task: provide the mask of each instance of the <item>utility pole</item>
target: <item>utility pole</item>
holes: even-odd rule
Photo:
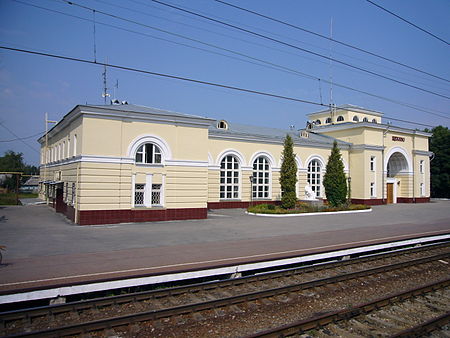
[[[45,116],[45,138],[44,157],[44,186],[45,188],[45,183],[47,180],[47,174],[48,160],[49,162],[48,155],[48,124],[51,123],[57,123],[57,121],[48,120],[48,114],[46,111]],[[48,205],[48,194],[44,190],[46,197],[46,202]]]

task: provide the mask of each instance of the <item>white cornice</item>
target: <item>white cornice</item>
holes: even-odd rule
[[[413,150],[413,154],[417,155],[421,155],[431,157],[434,153],[430,151],[417,150]]]
[[[311,131],[318,133],[349,129],[360,128],[367,128],[378,129],[383,131],[404,133],[410,135],[416,135],[428,137],[431,137],[432,134],[421,131],[398,127],[390,125],[374,123],[370,122],[359,122],[355,123],[346,123],[324,126],[317,126]]]
[[[371,145],[361,144],[356,144],[358,145],[353,145],[351,146],[351,150],[372,150],[381,151],[385,148],[382,146]]]

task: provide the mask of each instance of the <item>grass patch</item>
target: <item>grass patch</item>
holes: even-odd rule
[[[274,214],[293,214],[306,213],[325,212],[346,211],[361,210],[370,209],[370,206],[365,205],[357,204],[344,205],[340,207],[333,207],[326,205],[319,206],[303,202],[297,202],[295,208],[291,209],[284,209],[278,206],[270,204],[261,204],[249,207],[247,211],[251,213]]]
[[[16,194],[14,193],[3,193],[1,194],[0,195],[0,205],[17,205],[16,200]],[[38,196],[38,194],[32,193],[19,193],[19,199],[28,198],[37,198]],[[19,205],[21,205],[21,204],[19,200]]]

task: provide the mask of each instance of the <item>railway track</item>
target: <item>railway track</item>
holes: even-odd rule
[[[351,337],[366,337],[370,336],[385,337],[421,337],[432,332],[436,337],[441,332],[450,330],[447,326],[450,322],[450,279],[397,294],[357,306],[350,309],[333,312],[328,314],[286,325],[248,336],[247,338],[266,337],[291,337],[303,335],[325,337],[330,336]]]
[[[160,326],[167,322],[184,323],[188,321],[200,321],[211,316],[223,316],[228,312],[240,312],[240,307],[255,308],[271,302],[270,299],[288,299],[294,293],[320,288],[353,280],[376,279],[390,278],[389,274],[407,271],[416,271],[422,267],[450,258],[450,249],[448,244],[425,247],[397,252],[316,265],[309,267],[291,269],[235,279],[140,293],[110,297],[60,305],[0,313],[0,334],[15,336],[51,336],[78,335],[98,331],[115,329],[125,331],[136,330],[141,322],[152,322],[156,326]]]

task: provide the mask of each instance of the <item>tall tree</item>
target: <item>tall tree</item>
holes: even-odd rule
[[[284,142],[284,148],[282,154],[282,162],[279,181],[281,186],[282,192],[282,196],[281,200],[282,204],[282,207],[287,209],[295,207],[295,204],[297,200],[296,193],[297,171],[297,166],[295,160],[295,155],[293,149],[293,141],[290,135],[286,135]]]
[[[430,139],[429,149],[434,153],[434,159],[430,162],[431,182],[431,196],[441,198],[450,198],[450,131],[448,127],[438,126],[432,129],[431,131],[426,129],[425,132],[431,132],[432,136]]]
[[[23,153],[16,153],[13,151],[6,151],[4,156],[0,157],[0,172],[21,172],[25,169],[25,165],[23,161]],[[16,189],[17,181],[15,175],[6,175],[2,181],[1,186],[6,188],[11,191]]]
[[[344,167],[341,156],[340,151],[337,145],[337,141],[334,141],[332,150],[327,163],[326,167],[326,171],[323,182],[328,203],[332,206],[338,206],[342,205],[346,202],[347,192],[347,184],[345,175],[344,171]]]

